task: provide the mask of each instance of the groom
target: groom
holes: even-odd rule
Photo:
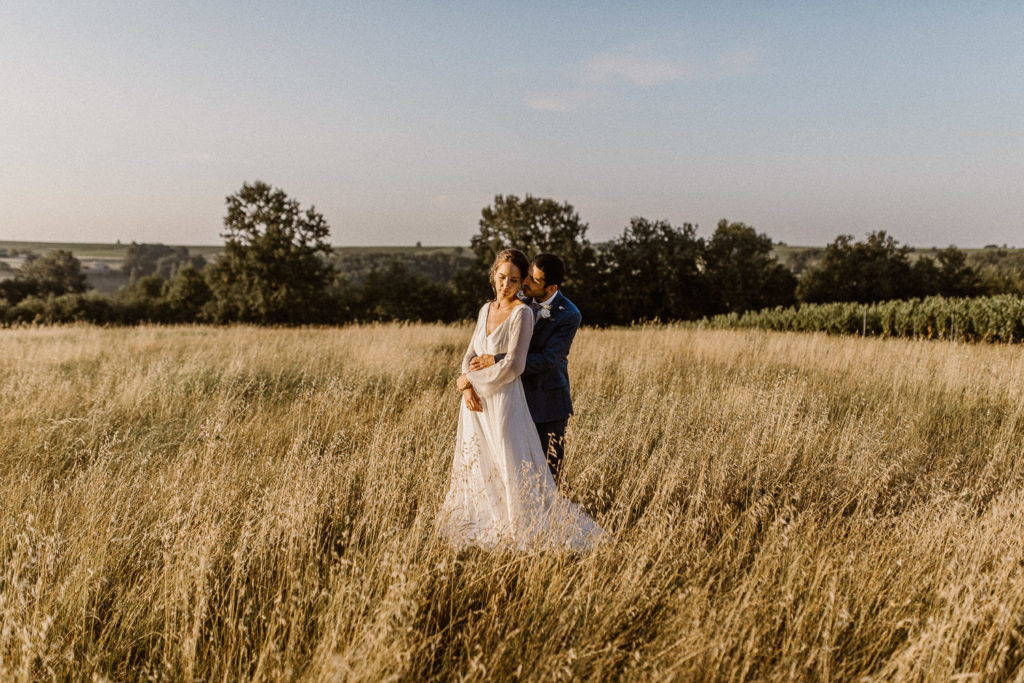
[[[534,259],[522,284],[524,294],[533,300],[528,302],[534,311],[535,323],[522,380],[526,400],[546,454],[548,465],[557,484],[564,453],[564,436],[569,416],[573,413],[567,369],[567,359],[572,341],[581,322],[581,315],[577,307],[559,291],[564,275],[564,265],[558,257],[550,254],[539,254]],[[502,359],[505,354],[476,356],[471,362],[471,370],[483,369]]]

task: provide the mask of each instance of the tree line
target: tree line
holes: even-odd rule
[[[567,266],[563,290],[584,312],[586,324],[625,324],[648,320],[688,320],[806,303],[873,302],[931,296],[963,297],[1024,292],[1024,257],[1012,263],[987,251],[975,258],[952,246],[918,258],[884,231],[871,232],[863,242],[842,234],[808,261],[798,258],[790,267],[776,258],[772,238],[741,222],[720,221],[709,238],[699,236],[695,225],[635,217],[616,239],[594,244],[587,237],[588,227],[571,204],[534,196],[498,195],[481,213],[478,230],[467,248],[443,253],[417,250],[389,256],[336,252],[330,247],[330,229],[322,214],[258,180],[226,198],[224,250],[211,264],[182,247],[131,244],[122,268],[131,283],[109,295],[88,292],[81,264],[68,251],[27,258],[12,278],[0,282],[0,320],[6,323],[82,321],[117,324],[144,322],[176,323],[333,324],[376,320],[451,321],[472,317],[482,301],[491,296],[486,274],[495,253],[514,246],[532,256],[543,251],[560,255]]]

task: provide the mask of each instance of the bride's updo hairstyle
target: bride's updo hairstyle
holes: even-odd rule
[[[519,269],[521,281],[527,276],[529,267],[529,261],[522,251],[515,249],[506,249],[497,254],[489,272],[489,281],[496,301],[497,297],[497,292],[494,283],[494,277],[497,270],[502,264],[508,262]]]

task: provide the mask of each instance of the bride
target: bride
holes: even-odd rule
[[[439,515],[440,529],[457,547],[472,544],[487,547],[506,545],[520,549],[558,547],[581,551],[593,546],[606,533],[576,505],[559,494],[526,401],[521,378],[534,325],[534,311],[516,297],[529,264],[524,254],[516,249],[499,252],[490,271],[490,281],[496,298],[482,307],[464,359],[458,383],[464,397],[460,409],[450,488]],[[479,354],[508,354],[489,367],[471,372],[470,360]]]

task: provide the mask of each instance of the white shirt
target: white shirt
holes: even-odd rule
[[[542,302],[538,302],[540,306],[550,306],[555,297],[559,294],[557,289],[548,299]]]
[[[551,306],[554,299],[559,294],[557,289],[552,296],[547,299],[543,302],[538,303],[534,300],[536,308],[534,309],[535,322],[539,320],[540,316],[540,313],[544,306]]]

